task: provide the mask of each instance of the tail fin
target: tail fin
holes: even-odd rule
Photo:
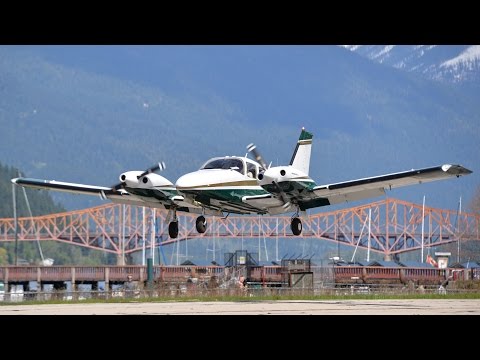
[[[290,164],[292,167],[301,171],[308,175],[310,162],[311,150],[313,134],[308,132],[303,128],[301,133],[294,152],[291,159]]]

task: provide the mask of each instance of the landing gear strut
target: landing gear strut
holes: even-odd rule
[[[199,216],[196,220],[196,228],[199,234],[200,233],[205,233],[206,231],[207,224],[206,220],[204,216]]]
[[[303,226],[301,221],[300,218],[296,217],[293,217],[291,221],[291,229],[293,234],[297,236],[301,234]]]

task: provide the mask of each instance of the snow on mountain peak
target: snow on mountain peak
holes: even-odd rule
[[[355,51],[359,49],[362,45],[340,45],[340,46],[345,48],[351,51]]]
[[[388,53],[396,46],[394,45],[389,45],[380,49],[380,51],[372,56],[373,59],[375,59],[379,58],[379,62],[383,62],[384,57],[388,56]]]
[[[477,82],[480,78],[480,45],[410,45],[343,45],[343,47],[349,50],[376,62],[409,72],[413,72],[418,73],[427,78],[439,81],[456,82]]]
[[[473,63],[480,60],[480,45],[475,45],[469,47],[457,56],[451,59],[444,62],[439,66],[443,68],[448,67],[455,67],[455,68],[459,65],[464,65],[473,70]]]

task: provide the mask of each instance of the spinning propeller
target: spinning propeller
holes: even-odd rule
[[[163,171],[166,167],[164,161],[160,162],[154,166],[150,168],[149,168],[139,175],[138,174],[137,179],[139,179],[144,176],[150,173],[154,172],[158,170]]]
[[[267,178],[272,178],[271,184],[274,184],[278,192],[279,196],[283,203],[282,207],[286,209],[291,205],[287,195],[278,183],[272,176],[268,176],[267,172],[273,172],[268,170],[270,170],[270,166],[267,167],[267,165],[265,161],[257,149],[256,145],[252,143],[247,146],[247,151],[251,152],[254,156],[256,161],[261,165],[264,170],[263,172],[259,173],[258,178],[261,182],[267,174]]]
[[[267,165],[260,154],[257,150],[255,145],[252,143],[247,146],[247,151],[252,152],[254,156],[256,161],[266,170],[267,169]]]

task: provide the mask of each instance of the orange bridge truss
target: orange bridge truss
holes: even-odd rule
[[[175,242],[204,238],[277,238],[291,239],[308,238],[329,241],[346,245],[363,248],[386,255],[395,254],[422,248],[422,235],[424,248],[465,240],[480,240],[480,215],[427,207],[395,199],[387,199],[347,209],[310,215],[303,218],[303,231],[301,236],[294,236],[290,229],[290,216],[228,216],[227,218],[209,217],[207,232],[199,235],[194,224],[197,215],[178,212],[179,234],[177,239],[169,239],[168,234],[167,211],[156,209],[154,217],[152,209],[112,203],[87,209],[30,218],[18,218],[17,241],[54,240],[113,253],[119,256],[141,250],[144,245],[151,246],[154,240],[154,246],[171,244]],[[14,219],[0,219],[0,242],[15,240],[15,232]]]

